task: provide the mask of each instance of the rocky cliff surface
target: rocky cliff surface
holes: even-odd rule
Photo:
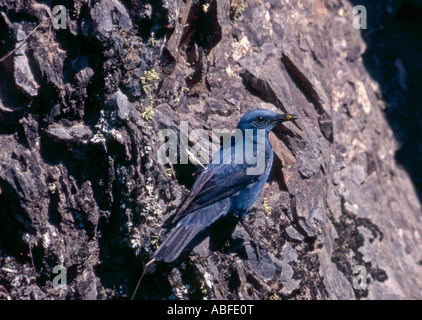
[[[141,1],[135,0],[65,1],[61,8],[56,1],[4,0],[0,5],[0,70],[0,299],[125,299],[131,295],[144,262],[148,261],[165,236],[160,226],[182,201],[203,166],[194,163],[163,165],[158,161],[159,133],[163,128],[178,131],[180,122],[187,121],[190,129],[233,129],[244,112],[258,107],[299,115],[297,122],[280,128],[270,137],[276,156],[271,177],[245,221],[255,233],[253,240],[243,227],[225,221],[210,229],[209,236],[172,264],[158,263],[146,274],[136,298],[143,299],[422,299],[422,228],[420,199],[407,170],[398,164],[396,156],[401,144],[385,110],[393,102],[385,100],[385,82],[374,78],[364,60],[366,45],[360,30],[353,29],[354,4],[344,0],[271,0]],[[378,32],[401,12],[404,1],[390,1],[368,8],[368,17],[376,17],[367,31]],[[397,62],[397,75],[384,75],[406,85],[406,66]],[[55,287],[56,265],[66,271],[65,286]]]

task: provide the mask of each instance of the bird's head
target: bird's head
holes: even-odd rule
[[[266,109],[257,109],[246,112],[240,120],[237,127],[243,131],[246,129],[265,129],[267,133],[280,123],[297,119],[297,116],[292,114],[279,114]]]

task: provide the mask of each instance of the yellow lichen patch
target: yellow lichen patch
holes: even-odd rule
[[[149,40],[149,43],[153,46],[155,47],[159,45],[159,41],[152,36]]]
[[[147,121],[151,121],[154,116],[155,116],[155,112],[153,108],[153,104],[151,100],[150,102],[145,109],[143,113],[141,113],[142,118],[146,120]]]
[[[208,12],[210,4],[203,4],[202,7],[203,12],[206,13]]]
[[[56,191],[56,184],[53,182],[49,183],[48,184],[48,188],[50,191],[50,192],[54,194]]]
[[[386,110],[390,105],[384,100],[380,99],[377,100],[378,105],[382,110]]]
[[[169,178],[173,178],[173,172],[171,168],[166,168],[166,173]]]
[[[159,246],[159,236],[154,234],[152,234],[150,238],[151,240],[151,244],[153,247],[153,248],[157,249]]]
[[[267,216],[271,215],[272,208],[268,203],[267,198],[264,198],[262,204],[264,211],[264,212]]]
[[[282,300],[282,299],[281,295],[277,293],[273,293],[273,294],[269,296],[269,300]]]
[[[184,91],[188,92],[191,90],[187,87],[181,87],[180,93],[183,94],[183,92],[186,92]]]
[[[243,0],[231,0],[230,3],[230,17],[234,20],[239,20],[242,14],[245,10],[247,6],[247,3]]]
[[[145,93],[149,93],[150,92],[155,81],[159,80],[160,79],[159,74],[154,70],[156,69],[152,69],[144,72],[143,76],[140,77],[140,79],[143,89]]]
[[[130,66],[132,62],[134,66],[139,63],[140,59],[136,49],[129,47],[126,52],[126,54],[124,58],[124,61],[126,69],[130,69]]]

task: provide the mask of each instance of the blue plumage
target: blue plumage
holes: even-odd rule
[[[220,163],[210,163],[199,176],[192,187],[190,192],[175,214],[164,223],[170,230],[167,237],[153,256],[154,259],[166,262],[171,262],[175,260],[192,240],[202,231],[227,214],[234,215],[241,218],[247,213],[249,208],[257,199],[270,173],[273,160],[273,152],[268,139],[269,132],[280,122],[295,120],[296,116],[289,114],[278,114],[265,109],[257,109],[246,112],[239,122],[237,128],[243,132],[243,141],[238,141],[234,144],[220,150]],[[243,158],[240,164],[235,161],[236,144],[242,143]],[[224,152],[230,152],[230,164],[223,163]],[[256,159],[258,163],[252,163],[251,159]],[[264,166],[259,169],[259,165]]]

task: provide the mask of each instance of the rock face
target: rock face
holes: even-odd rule
[[[401,148],[385,113],[384,89],[370,74],[364,63],[365,44],[360,31],[353,28],[353,4],[343,0],[318,1],[290,0],[248,1],[240,0],[178,1],[105,0],[97,1],[67,1],[66,28],[53,28],[53,7],[32,1],[4,1],[0,5],[0,56],[19,48],[0,64],[0,299],[126,299],[132,293],[144,262],[148,261],[165,236],[160,224],[179,206],[203,166],[198,163],[161,165],[158,157],[160,129],[179,131],[180,123],[187,123],[190,129],[233,129],[244,112],[258,107],[297,114],[300,120],[277,128],[270,138],[276,155],[271,177],[244,222],[254,230],[254,240],[242,226],[224,221],[213,226],[206,237],[172,264],[158,263],[146,274],[136,298],[143,299],[422,299],[422,212],[418,193],[404,168],[397,164],[396,151]],[[389,2],[390,9],[377,14],[376,31],[393,18],[403,1]],[[399,77],[405,87],[406,68],[398,62]],[[56,285],[58,276],[63,276],[61,286]]]

